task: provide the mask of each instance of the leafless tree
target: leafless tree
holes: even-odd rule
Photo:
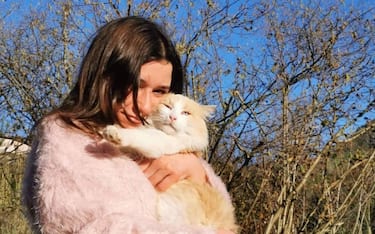
[[[210,146],[206,157],[226,183],[236,206],[238,220],[245,233],[338,233],[347,232],[360,233],[370,229],[374,218],[374,148],[342,150],[342,142],[353,140],[352,134],[360,127],[372,128],[374,116],[375,31],[374,4],[368,3],[363,7],[352,5],[344,1],[239,1],[182,1],[178,0],[104,1],[48,1],[14,21],[17,6],[1,13],[0,30],[0,119],[0,136],[16,138],[29,142],[28,133],[35,122],[45,113],[59,104],[74,82],[77,66],[95,29],[111,19],[128,15],[140,15],[148,17],[165,26],[170,33],[182,58],[187,75],[185,93],[198,101],[216,105],[217,112],[210,122]]]

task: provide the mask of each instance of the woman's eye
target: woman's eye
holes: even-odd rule
[[[163,89],[157,89],[159,90],[154,90],[155,93],[163,95],[167,93],[168,93],[168,91]]]
[[[191,113],[187,111],[182,111],[181,114],[184,115],[190,115]]]

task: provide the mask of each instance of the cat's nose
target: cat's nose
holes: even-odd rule
[[[169,119],[172,121],[175,121],[176,120],[176,116],[172,115],[169,115]]]

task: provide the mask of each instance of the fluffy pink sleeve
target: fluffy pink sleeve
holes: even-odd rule
[[[144,217],[130,214],[112,213],[97,219],[87,224],[80,230],[79,234],[94,234],[98,233],[121,234],[128,234],[132,233],[145,234],[193,234],[197,233],[202,234],[213,234],[215,233],[212,229],[208,228],[199,227],[176,226],[164,224],[159,223],[154,220],[148,220]]]
[[[60,122],[49,120],[42,123],[42,130],[36,140],[28,159],[25,173],[23,191],[23,201],[28,211],[31,224],[39,231],[50,234],[59,233],[65,233],[94,234],[98,233],[123,234],[137,233],[141,234],[152,233],[159,234],[186,233],[216,233],[209,227],[178,226],[159,223],[156,219],[156,211],[157,193],[136,164],[132,161],[124,157],[113,156],[108,145],[101,145],[90,138],[62,127]],[[222,186],[209,167],[207,172],[212,184]]]
[[[225,185],[219,176],[216,175],[213,169],[204,159],[201,160],[204,167],[210,184],[214,187],[230,202],[231,202],[231,199],[229,194],[227,190]]]

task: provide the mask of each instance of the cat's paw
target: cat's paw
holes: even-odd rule
[[[105,139],[115,144],[119,144],[121,143],[121,139],[119,135],[118,129],[119,128],[113,125],[109,125],[104,128],[102,134],[104,138]]]

